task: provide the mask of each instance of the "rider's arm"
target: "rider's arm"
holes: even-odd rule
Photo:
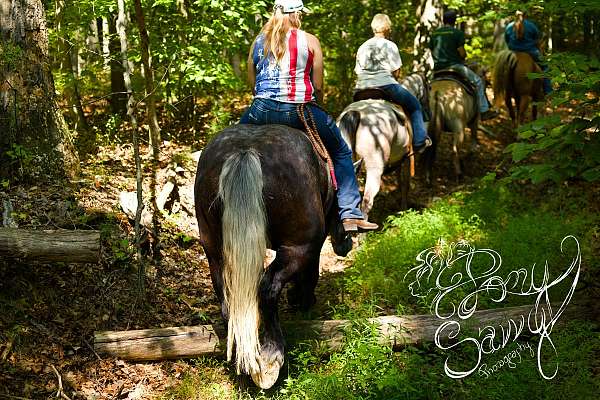
[[[309,48],[313,54],[313,58],[312,81],[315,91],[316,98],[318,103],[323,104],[323,77],[324,73],[323,56],[320,44],[318,39],[313,35],[307,33]]]
[[[544,37],[541,33],[536,24],[530,21],[526,20],[527,25],[525,26],[529,25],[530,27],[532,36],[538,50],[542,51],[544,47],[545,43],[544,42]]]
[[[454,37],[456,42],[458,55],[464,60],[466,57],[466,52],[464,47],[465,43],[465,36],[463,31],[461,30],[455,29],[454,32]]]
[[[397,47],[394,42],[389,42],[389,46],[387,46],[388,56],[388,63],[392,70],[392,75],[396,80],[400,80],[402,73],[400,67],[402,66],[402,62],[401,57],[399,51]]]
[[[251,46],[248,57],[247,62],[247,70],[248,80],[251,86],[253,95],[255,95],[255,86],[256,74],[253,56],[254,52],[254,47],[256,42],[254,41]]]

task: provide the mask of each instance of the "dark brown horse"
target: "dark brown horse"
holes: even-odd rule
[[[314,151],[310,142],[303,132],[283,125],[236,125],[226,129],[207,145],[199,160],[195,185],[195,205],[200,234],[200,240],[208,260],[214,289],[222,307],[222,315],[227,324],[227,354],[229,361],[235,353],[237,371],[250,374],[257,385],[266,389],[275,383],[284,360],[284,341],[278,314],[278,301],[282,289],[290,281],[295,284],[289,292],[288,300],[305,310],[315,303],[314,290],[318,280],[320,251],[327,235],[331,233],[332,244],[336,254],[345,256],[352,247],[352,241],[345,233],[339,219],[337,205],[326,165]],[[268,267],[264,269],[264,259],[267,248],[276,251],[276,257]],[[259,328],[262,322],[263,337],[259,340]]]
[[[525,122],[525,116],[530,103],[543,100],[542,78],[529,79],[528,73],[541,73],[542,70],[528,53],[505,50],[496,55],[495,67],[493,77],[493,82],[494,100],[498,106],[503,100],[508,109],[514,128]],[[537,107],[535,103],[532,106],[532,118],[537,119]],[[515,99],[516,111],[516,115],[512,103],[513,98]]]

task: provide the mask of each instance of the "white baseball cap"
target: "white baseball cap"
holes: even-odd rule
[[[303,0],[276,0],[273,8],[281,7],[284,14],[285,13],[290,13],[300,11],[307,14],[311,12],[308,8],[304,7]]]

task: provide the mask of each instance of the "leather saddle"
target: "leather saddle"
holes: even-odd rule
[[[353,102],[356,102],[364,100],[382,100],[386,101],[390,104],[398,119],[402,123],[406,123],[407,117],[405,113],[402,105],[394,102],[388,97],[384,91],[378,88],[370,88],[366,89],[361,89],[354,92],[353,97]]]
[[[353,102],[364,100],[373,99],[379,99],[384,100],[391,101],[383,90],[376,88],[369,88],[367,89],[361,89],[356,91],[353,95]]]
[[[470,95],[477,99],[477,89],[476,85],[467,78],[463,74],[460,70],[454,69],[450,67],[450,68],[439,70],[434,72],[433,76],[432,81],[446,80],[450,80],[455,82],[461,85],[467,92]]]

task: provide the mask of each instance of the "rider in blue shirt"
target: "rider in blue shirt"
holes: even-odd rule
[[[525,12],[516,11],[516,21],[509,23],[505,30],[505,40],[510,50],[518,52],[524,52],[530,54],[537,64],[541,67],[543,71],[548,71],[548,66],[542,63],[541,52],[539,48],[539,44],[541,40],[541,34],[535,23],[526,18]],[[552,91],[551,83],[548,78],[544,78],[543,83],[544,93],[547,94]]]

